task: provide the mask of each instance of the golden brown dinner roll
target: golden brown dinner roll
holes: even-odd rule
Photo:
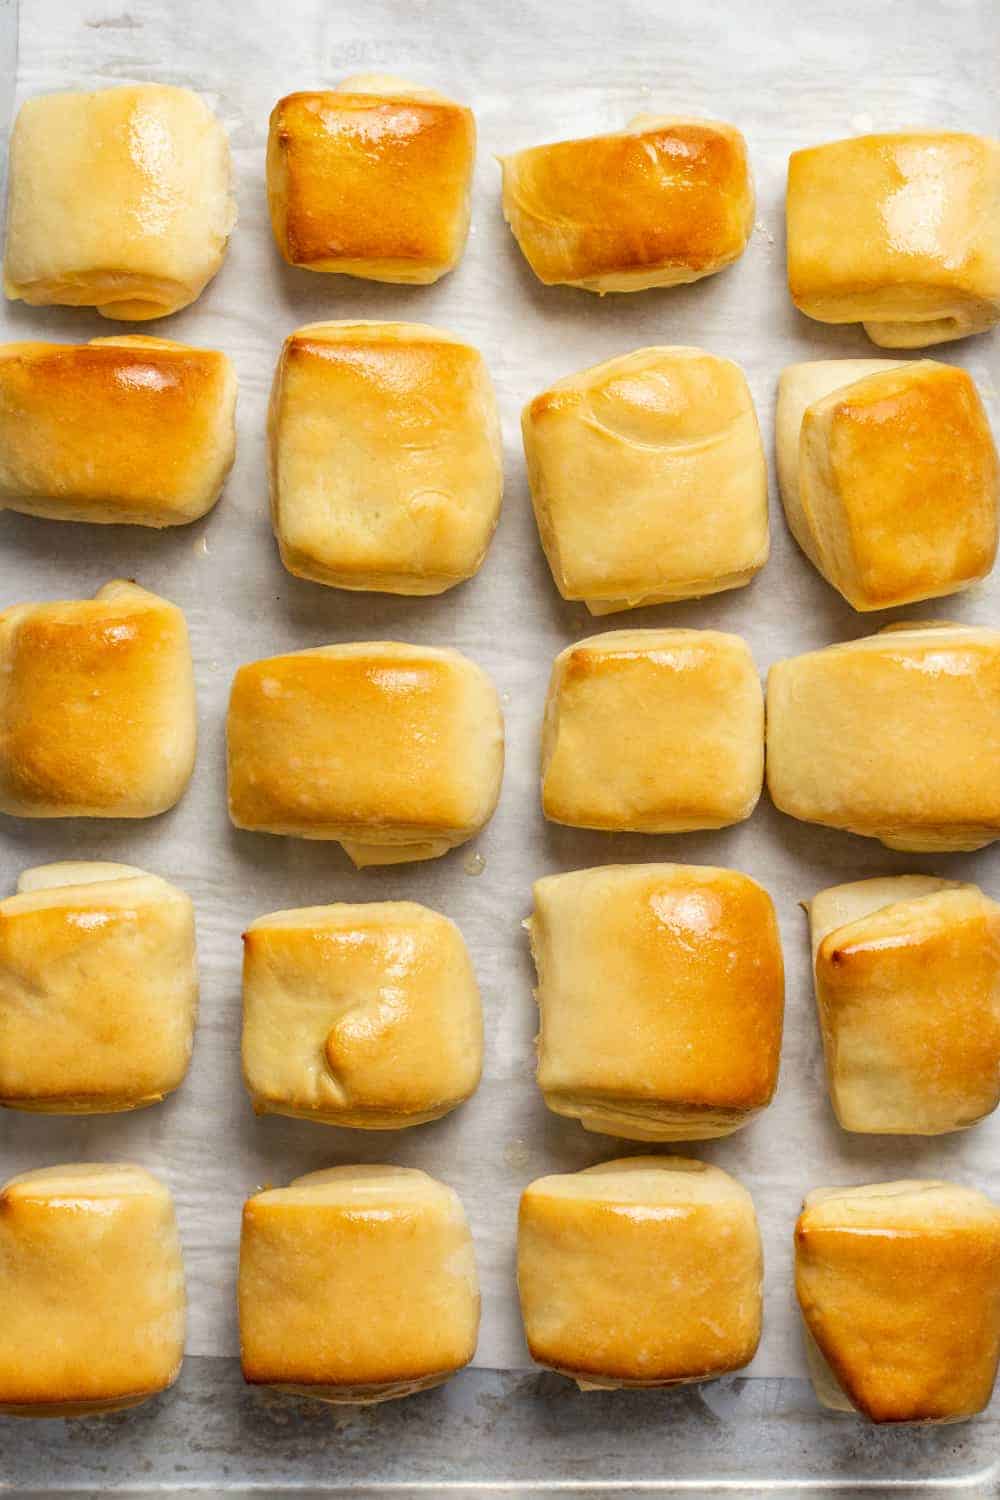
[[[245,1082],[257,1113],[275,1113],[366,1129],[398,1129],[438,1118],[468,1098],[478,1086],[482,1059],[482,1012],[475,976],[461,933],[451,920],[419,904],[404,901],[354,905],[342,904],[279,912],[255,920],[244,935],[242,1056]]]
[[[1000,837],[1000,781],[995,770],[1000,754],[1000,631],[927,620],[890,627],[873,636],[836,645],[774,664],[767,679],[767,784],[775,806],[794,817],[878,839],[890,848],[912,851],[974,850]]]
[[[504,216],[533,272],[546,285],[565,283],[598,293],[627,292],[691,282],[724,269],[744,252],[753,223],[754,194],[744,137],[733,126],[711,121],[641,113],[617,133],[538,146],[502,158]]]
[[[14,605],[0,612],[0,812],[26,817],[148,818],[173,806],[184,793],[193,769],[196,743],[196,712],[191,655],[184,615],[176,606],[129,581],[117,580],[104,585],[92,599]]]
[[[233,824],[244,829],[339,842],[357,867],[435,858],[474,836],[490,818],[498,799],[503,766],[503,724],[496,690],[485,672],[458,651],[390,642],[370,642],[318,647],[241,666],[233,682],[228,715],[229,808]]]
[[[597,868],[542,878],[534,884],[534,912],[527,926],[538,977],[538,1082],[550,1110],[579,1119],[585,1128],[636,1140],[692,1140],[730,1134],[770,1103],[777,1082],[783,1018],[783,963],[775,912],[769,895],[745,874],[706,866],[642,864]]]
[[[184,1347],[185,1301],[183,1265],[171,1197],[166,1187],[142,1167],[125,1164],[52,1166],[15,1176],[0,1189],[0,1414],[21,1416],[71,1417],[135,1406],[171,1385],[179,1373]]]
[[[190,522],[205,514],[217,501],[235,455],[236,376],[230,361],[221,353],[148,337],[118,335],[77,346],[48,343],[0,344],[0,508],[59,520],[134,524],[158,528]]]
[[[429,284],[451,270],[461,258],[469,227],[471,181],[477,135],[472,112],[432,89],[385,75],[358,75],[332,90],[294,93],[280,100],[271,113],[267,154],[267,190],[272,228],[279,249],[287,262],[313,271],[334,272],[387,282]]]
[[[982,1192],[931,1179],[824,1189],[808,1193],[795,1230],[796,1289],[805,1327],[810,1370],[819,1401],[833,1409],[859,1412],[875,1422],[949,1422],[971,1417],[989,1402],[1000,1352],[1000,1211]]]
[[[753,1358],[760,1338],[763,1265],[760,1239],[752,1199],[740,1183],[717,1167],[675,1156],[639,1156],[606,1162],[572,1174],[547,1176],[532,1183],[521,1197],[518,1234],[518,1284],[526,1338],[533,1359],[577,1380],[581,1389],[664,1386],[713,1378],[744,1366]]]
[[[584,600],[593,615],[705,595],[747,584],[767,560],[769,545],[766,465],[754,406],[743,372],[732,362],[692,347],[666,346],[639,350],[558,381],[526,406],[521,420],[535,518],[556,586],[564,599]]]
[[[440,1384],[472,1359],[477,1343],[480,1302],[473,1244],[461,1202],[453,1190],[421,1171],[392,1165],[340,1166],[299,1177],[287,1187],[256,1193],[244,1206],[239,1269],[238,1294],[243,1374],[248,1383],[269,1385],[334,1403],[371,1403],[403,1396]]]
[[[148,320],[172,313],[194,301],[220,268],[236,215],[228,143],[224,128],[199,96],[188,89],[154,83],[110,88],[91,93],[55,92],[27,100],[20,109],[11,136],[4,287],[7,297],[36,305],[94,306],[101,315],[124,321]]]
[[[976,886],[924,876],[899,876],[862,880],[822,891],[809,902],[815,981],[831,1099],[843,1128],[865,1133],[932,1135],[967,1127],[992,1112],[1000,1101],[1000,907]]]
[[[988,574],[997,550],[998,462],[987,417],[973,379],[962,369],[930,361],[835,361],[793,365],[783,372],[779,387],[777,423],[778,473],[786,516],[796,540],[824,577],[858,610],[875,610],[956,592]]]
[[[187,895],[158,877],[124,864],[65,862],[23,871],[15,895],[0,901],[0,1105],[41,1112],[78,1114],[127,1110],[156,1103],[181,1084],[191,1056],[198,992],[193,905]]]
[[[286,338],[273,383],[269,423],[272,517],[283,563],[295,575],[340,588],[420,595],[438,593],[471,576],[480,566],[497,522],[502,494],[502,458],[499,423],[492,385],[480,353],[454,336],[423,324],[390,322],[333,322],[308,325]]]
[[[792,299],[801,312],[826,323],[862,323],[873,343],[888,348],[919,348],[989,330],[1000,318],[1000,142],[987,137],[951,131],[915,130],[861,136],[794,152],[789,161],[787,196],[788,281]]]
[[[761,794],[764,758],[764,708],[759,676],[748,647],[740,637],[709,630],[619,630],[585,639],[559,653],[554,665],[546,705],[542,747],[542,801],[546,818],[576,827],[661,833],[720,827],[749,818]]]

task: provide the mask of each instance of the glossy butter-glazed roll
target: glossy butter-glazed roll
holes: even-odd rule
[[[236,215],[228,143],[224,129],[203,100],[187,88],[142,83],[85,93],[51,93],[27,100],[18,113],[11,138],[4,287],[7,297],[36,305],[58,304],[95,307],[102,315],[122,321],[142,321],[170,314],[194,301],[221,266]]]

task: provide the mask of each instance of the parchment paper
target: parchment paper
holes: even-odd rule
[[[783,212],[784,167],[791,148],[870,129],[916,123],[996,131],[996,96],[987,72],[997,33],[989,4],[797,6],[620,0],[615,4],[376,0],[350,6],[319,0],[23,0],[17,96],[151,79],[201,90],[229,128],[238,176],[239,220],[224,269],[194,306],[148,330],[228,352],[240,375],[238,462],[219,506],[200,524],[163,533],[0,516],[0,600],[84,597],[112,576],[133,576],[183,607],[193,636],[201,735],[195,780],[178,808],[154,821],[2,821],[2,887],[10,891],[20,867],[67,857],[124,860],[158,872],[189,890],[197,909],[203,1002],[189,1081],[164,1105],[129,1115],[65,1119],[7,1113],[0,1120],[0,1174],[71,1160],[136,1159],[165,1177],[179,1201],[190,1297],[189,1352],[236,1354],[234,1285],[241,1202],[254,1188],[337,1162],[389,1160],[427,1168],[460,1191],[475,1231],[484,1296],[480,1365],[526,1366],[513,1278],[517,1194],[531,1178],[644,1148],[591,1134],[546,1112],[533,1080],[533,977],[521,920],[531,908],[531,881],[540,874],[615,861],[670,860],[731,865],[761,880],[778,904],[789,978],[780,1092],[767,1114],[728,1140],[686,1148],[741,1176],[753,1193],[763,1229],[767,1262],[765,1331],[754,1374],[804,1372],[791,1288],[791,1229],[804,1190],[816,1185],[937,1174],[1000,1192],[1000,1120],[936,1140],[859,1138],[839,1131],[827,1103],[807,958],[806,922],[796,903],[827,884],[878,873],[922,871],[975,880],[1000,893],[998,854],[919,858],[789,820],[763,801],[750,822],[721,832],[668,837],[610,836],[545,825],[537,790],[538,729],[551,660],[561,647],[603,625],[558,598],[536,539],[517,424],[521,404],[558,376],[648,343],[693,343],[738,360],[748,374],[770,451],[776,376],[796,359],[876,354],[859,330],[829,328],[796,315],[784,287]],[[280,566],[267,518],[264,429],[266,395],[281,339],[301,323],[338,316],[425,320],[453,329],[482,348],[499,391],[505,435],[506,493],[502,521],[480,576],[435,600],[343,593],[291,578]],[[229,682],[239,662],[307,645],[374,637],[459,646],[493,673],[506,705],[508,761],[500,811],[476,844],[437,861],[356,874],[335,846],[235,832],[226,818],[222,729]],[[486,1009],[486,1073],[476,1098],[443,1121],[401,1133],[354,1132],[253,1114],[239,1076],[240,932],[255,914],[317,902],[416,898],[455,917],[471,946]],[[432,288],[393,287],[288,269],[276,254],[265,212],[264,149],[269,109],[284,92],[333,84],[356,71],[389,71],[440,87],[474,106],[480,130],[472,235],[460,269]],[[733,120],[747,135],[758,188],[757,224],[747,253],[733,269],[687,288],[604,298],[535,282],[501,220],[496,152],[614,128],[650,108]],[[875,630],[891,616],[858,616],[820,579],[790,541],[772,484],[772,560],[752,586],[705,600],[620,615],[602,626],[671,624],[735,630],[749,639],[762,674],[776,658]],[[2,338],[84,340],[117,327],[86,311],[6,306]],[[1000,576],[966,595],[904,611],[906,615],[1000,624]],[[968,366],[995,411],[996,335],[941,347],[935,355]],[[468,874],[472,852],[486,862],[481,875]]]

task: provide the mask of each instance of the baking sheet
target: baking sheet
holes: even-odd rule
[[[770,452],[776,375],[787,362],[873,353],[859,330],[827,328],[796,315],[783,286],[784,163],[793,147],[877,127],[922,123],[996,131],[996,101],[985,76],[997,33],[990,5],[957,0],[932,7],[802,4],[731,5],[626,3],[587,9],[565,0],[545,4],[370,0],[360,9],[310,0],[241,0],[239,7],[191,0],[25,0],[21,20],[17,99],[48,90],[146,80],[187,84],[203,93],[231,132],[240,214],[226,266],[196,305],[149,330],[228,352],[240,376],[238,460],[221,503],[202,523],[170,532],[78,526],[0,515],[0,600],[87,596],[111,576],[131,576],[181,605],[190,622],[202,734],[194,782],[177,810],[148,822],[2,820],[3,890],[24,866],[67,857],[125,860],[158,872],[190,891],[198,914],[202,1009],[190,1079],[168,1103],[131,1115],[63,1119],[7,1113],[0,1120],[0,1176],[57,1161],[135,1159],[163,1175],[178,1197],[190,1296],[189,1353],[236,1354],[234,1284],[241,1200],[257,1187],[337,1162],[390,1160],[427,1169],[459,1190],[474,1226],[484,1298],[478,1365],[515,1369],[527,1366],[512,1277],[518,1191],[534,1177],[645,1148],[591,1134],[546,1112],[533,1082],[532,970],[521,925],[537,875],[615,861],[668,860],[729,865],[757,877],[775,897],[785,946],[789,992],[781,1084],[772,1108],[737,1136],[687,1148],[739,1175],[753,1193],[765,1238],[765,1334],[751,1374],[801,1375],[805,1370],[792,1303],[790,1232],[803,1191],[818,1184],[937,1174],[1000,1193],[1000,1120],[932,1141],[852,1137],[838,1130],[827,1104],[799,901],[825,885],[876,873],[937,872],[1000,891],[997,855],[913,857],[782,817],[764,799],[751,821],[732,830],[670,837],[610,836],[545,825],[536,790],[540,718],[552,657],[573,638],[626,624],[727,628],[748,638],[762,673],[779,657],[872,631],[901,612],[860,618],[814,573],[788,537],[772,483],[772,558],[750,588],[600,622],[557,597],[537,541],[524,474],[518,417],[525,400],[561,375],[648,343],[692,343],[737,360],[747,372]],[[291,578],[279,565],[267,518],[263,414],[280,340],[302,323],[340,316],[417,319],[450,328],[482,348],[497,386],[505,435],[506,496],[501,524],[480,576],[437,600],[343,593]],[[509,756],[500,810],[482,838],[440,861],[355,873],[337,847],[236,832],[226,818],[222,733],[228,684],[239,662],[307,645],[372,637],[458,646],[491,671],[503,695]],[[486,1074],[476,1098],[443,1121],[401,1133],[352,1132],[253,1114],[239,1078],[240,932],[260,912],[330,901],[416,898],[455,917],[467,938],[481,983],[486,1019]],[[432,288],[402,288],[298,272],[280,262],[267,223],[263,172],[267,117],[276,98],[294,89],[332,85],[355,71],[389,71],[447,90],[476,109],[480,135],[472,234],[460,269]],[[687,288],[603,299],[534,282],[501,219],[495,154],[554,138],[616,129],[641,109],[731,119],[747,134],[758,190],[757,223],[748,252],[733,269]],[[6,305],[2,337],[84,340],[116,327],[88,312]],[[1000,577],[963,596],[906,610],[906,616],[999,623]],[[995,335],[934,351],[972,371],[997,420]]]

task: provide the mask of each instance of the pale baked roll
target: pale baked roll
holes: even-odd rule
[[[519,1214],[517,1276],[525,1334],[532,1359],[576,1380],[582,1390],[666,1386],[714,1378],[747,1365],[756,1352],[761,1332],[763,1261],[753,1200],[740,1183],[717,1167],[676,1156],[636,1156],[534,1181],[522,1195]]]
[[[274,379],[269,412],[269,436],[272,521],[283,563],[295,575],[340,588],[419,595],[439,593],[473,575],[482,562],[498,520],[502,491],[502,452],[496,400],[486,366],[478,351],[451,334],[420,323],[370,322],[323,322],[302,327],[285,341]]]
[[[358,905],[340,904],[273,913],[255,920],[244,934],[242,1055],[244,1079],[257,1113],[275,1113],[363,1129],[399,1129],[438,1118],[469,1098],[478,1085],[482,1061],[482,1011],[475,975],[460,931],[448,918],[410,901]]]
[[[554,663],[546,704],[542,744],[542,805],[547,819],[570,826],[659,833],[721,827],[749,818],[761,794],[764,763],[764,701],[757,670],[747,645],[740,637],[711,630],[618,630],[583,640],[561,652]]]
[[[745,376],[736,363],[690,346],[660,346],[640,349],[560,380],[525,406],[522,416],[523,439],[536,522],[555,583],[564,599],[583,600],[593,615],[710,594],[747,584],[766,562],[769,551],[767,470],[756,414]]]
[[[124,864],[63,862],[22,872],[16,894],[0,901],[0,1105],[39,1112],[84,1114],[129,1110],[157,1103],[182,1082],[191,1056],[198,994],[194,915],[189,896],[158,877]]]
[[[178,607],[129,581],[117,580],[104,585],[92,599],[16,605],[0,612],[0,812],[34,818],[75,817],[136,818],[158,815],[178,802],[192,775],[196,744],[196,710],[191,655],[185,618]]]
[[[93,340],[84,346],[19,342],[0,346],[0,508],[58,520],[164,527],[187,523],[204,515],[216,503],[235,456],[236,376],[230,361],[221,353],[148,337],[121,336]]]
[[[1000,1101],[1000,907],[976,886],[921,875],[867,879],[821,891],[808,903],[816,990],[831,1101],[843,1128],[863,1133],[933,1135],[968,1127],[991,1113]]]
[[[477,135],[472,111],[436,91],[387,75],[357,75],[331,90],[292,93],[279,101],[270,116],[267,156],[267,193],[272,229],[280,252],[288,263],[314,271],[338,273],[395,283],[431,283],[452,269],[462,256],[469,228],[471,182]]]
[[[874,635],[775,663],[767,679],[766,783],[775,806],[794,817],[878,839],[892,849],[929,852],[978,849],[1000,837],[1000,783],[994,769],[1000,757],[1000,631],[927,620],[890,627]]]
[[[565,283],[598,293],[634,291],[688,283],[724,269],[744,252],[752,229],[755,200],[745,141],[736,127],[714,121],[640,113],[621,132],[543,145],[501,157],[503,214],[534,274],[546,285]]]
[[[808,1194],[795,1229],[796,1291],[804,1323],[811,1376],[820,1403],[836,1410],[857,1412],[877,1423],[954,1422],[975,1415],[989,1403],[1000,1353],[1000,1209],[979,1191],[943,1181],[916,1180],[814,1190]]]
[[[231,691],[227,729],[230,816],[237,828],[339,842],[356,865],[387,864],[439,857],[475,835],[492,816],[499,794],[504,754],[503,727],[497,691],[484,671],[458,651],[390,642],[371,642],[319,647],[247,664],[238,670]]]
[[[1000,319],[1000,142],[988,137],[951,131],[911,130],[860,136],[794,152],[789,159],[787,194],[788,287],[798,309],[824,323],[862,323],[871,341],[883,347],[906,349],[928,346],[988,330]]]
[[[643,864],[609,866],[542,878],[534,884],[534,911],[527,925],[538,978],[536,994],[540,1017],[537,1080],[550,1110],[579,1120],[586,1129],[644,1141],[695,1140],[730,1134],[768,1105],[777,1085],[784,1003],[783,959],[774,907],[766,891],[742,873],[705,866]]]
[[[202,98],[188,89],[155,83],[106,88],[93,93],[51,93],[25,101],[18,114],[11,137],[4,286],[7,297],[36,305],[93,306],[104,316],[124,321],[146,320],[172,313],[194,301],[221,266],[236,216],[228,141],[224,129]]]
[[[183,1264],[171,1196],[163,1183],[137,1165],[89,1165],[51,1166],[15,1176],[0,1189],[0,1414],[28,1417],[76,1417],[135,1406],[169,1387],[179,1375],[184,1348],[185,1296]]]
[[[964,370],[928,360],[910,361],[816,361],[787,368],[780,379],[777,418],[778,475],[786,516],[796,540],[824,577],[859,611],[880,609],[961,591],[986,575],[993,566],[997,549],[998,461],[990,426],[974,381]]]
[[[287,1187],[258,1192],[244,1206],[237,1295],[244,1380],[333,1403],[366,1404],[404,1396],[442,1383],[471,1360],[477,1344],[480,1303],[473,1243],[461,1203],[455,1191],[421,1171],[391,1165],[339,1166],[297,1178]]]

